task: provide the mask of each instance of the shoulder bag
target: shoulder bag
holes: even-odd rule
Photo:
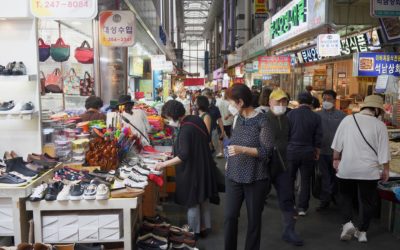
[[[47,75],[45,82],[45,89],[46,93],[62,93],[62,89],[61,87],[62,83],[62,79],[61,70],[58,68],[56,68],[51,74]]]
[[[74,68],[71,68],[69,72],[64,78],[64,94],[71,95],[80,95],[80,78],[77,76],[75,71]]]
[[[68,60],[70,56],[70,46],[65,44],[62,38],[60,36],[56,42],[55,44],[52,44],[50,50],[50,54],[53,60],[57,62],[63,62]]]
[[[46,44],[45,43],[42,38],[40,38],[38,39],[39,57],[39,61],[42,62],[46,61],[50,56],[50,45]]]
[[[75,57],[77,61],[83,64],[92,64],[94,60],[94,55],[93,48],[91,48],[89,44],[86,40],[82,42],[81,46],[75,49]]]
[[[80,95],[83,96],[89,96],[94,95],[94,79],[90,76],[89,72],[86,71],[83,78],[80,81]]]

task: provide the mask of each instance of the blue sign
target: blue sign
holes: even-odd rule
[[[385,75],[400,76],[400,54],[391,52],[387,53],[381,52],[375,53],[362,53],[354,54],[353,58],[354,62],[353,75],[357,76],[376,77],[380,75]]]
[[[157,97],[158,92],[163,86],[163,72],[159,70],[153,70],[153,99]]]

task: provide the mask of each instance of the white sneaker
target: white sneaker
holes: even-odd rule
[[[136,171],[142,175],[148,176],[150,173],[150,171],[143,168],[138,165],[135,165],[135,166],[131,168],[135,171]]]
[[[351,221],[343,225],[343,226],[342,232],[340,238],[342,241],[347,241],[351,240],[356,231],[356,229]]]
[[[99,184],[97,187],[96,199],[99,200],[105,200],[109,199],[110,193],[110,191],[108,187],[104,184]]]
[[[125,188],[124,180],[117,178],[115,178],[112,188],[113,189]]]
[[[47,183],[44,183],[36,187],[33,191],[33,192],[29,198],[30,201],[39,201],[43,199],[46,193],[47,187],[48,187]]]
[[[58,195],[57,198],[58,201],[68,201],[70,198],[70,194],[71,184],[66,184]]]
[[[298,215],[301,216],[306,216],[307,212],[303,210],[299,210],[301,211],[298,211]]]
[[[124,180],[124,185],[128,187],[134,188],[138,188],[143,189],[148,185],[148,182],[146,181],[142,181],[133,179],[133,178],[130,177]]]
[[[354,237],[357,238],[360,243],[365,243],[369,240],[367,240],[366,232],[363,232],[356,230],[355,234],[354,232]]]

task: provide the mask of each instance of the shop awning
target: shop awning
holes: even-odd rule
[[[186,78],[184,81],[184,86],[203,86],[205,82],[205,78]]]

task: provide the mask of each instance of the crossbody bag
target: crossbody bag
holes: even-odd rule
[[[354,114],[352,115],[357,126],[359,131],[362,136],[364,140],[371,149],[372,149],[376,156],[378,156],[377,152],[367,140],[364,135],[356,119]]]

